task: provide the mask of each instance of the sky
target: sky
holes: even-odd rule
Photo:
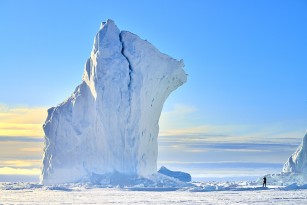
[[[158,166],[163,165],[172,169],[187,171],[195,178],[207,179],[256,177],[268,173],[280,172],[283,164],[300,143],[307,129],[307,88],[306,84],[307,68],[307,2],[303,0],[290,1],[280,0],[235,0],[231,1],[223,0],[188,1],[179,0],[131,1],[87,1],[83,0],[77,1],[0,0],[0,160],[0,181],[20,181],[37,180],[40,170],[44,143],[42,125],[45,120],[48,108],[56,105],[68,98],[82,79],[83,67],[91,51],[94,37],[102,21],[112,18],[120,29],[132,32],[149,41],[161,51],[175,58],[184,60],[188,81],[174,92],[166,101],[161,115],[160,124]]]

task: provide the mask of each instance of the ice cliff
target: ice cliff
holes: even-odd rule
[[[157,172],[157,161],[158,147],[157,140],[159,129],[158,123],[164,102],[171,92],[186,82],[187,77],[183,69],[184,65],[182,60],[178,61],[162,53],[146,40],[142,40],[136,35],[126,31],[120,31],[111,19],[106,22],[102,23],[99,31],[94,39],[94,44],[90,57],[86,62],[82,82],[68,99],[59,105],[48,110],[48,116],[43,127],[45,134],[45,144],[41,180],[42,184],[53,184],[69,182],[75,182],[99,175],[114,173],[120,173],[126,175],[146,177]]]
[[[283,168],[283,172],[291,172],[296,173],[303,174],[307,176],[307,131],[306,133],[302,141],[302,142],[294,153],[295,154],[292,154],[284,165]]]
[[[266,175],[267,179],[270,184],[277,185],[290,185],[294,183],[298,185],[302,185],[307,184],[307,131],[301,143],[298,147],[296,151],[290,156],[284,165],[281,173],[274,174],[270,174]],[[262,178],[257,181],[262,182]]]

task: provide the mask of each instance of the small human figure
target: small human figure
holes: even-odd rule
[[[263,182],[263,187],[266,187],[266,182],[267,180],[265,176],[264,175]]]

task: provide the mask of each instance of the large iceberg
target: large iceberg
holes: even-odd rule
[[[307,131],[306,133],[302,141],[302,142],[294,153],[295,154],[292,154],[284,165],[283,168],[283,172],[289,172],[306,175],[307,177]]]
[[[186,82],[187,76],[183,69],[184,65],[182,60],[178,61],[160,52],[150,43],[127,31],[120,31],[111,19],[102,23],[99,31],[95,37],[92,51],[90,57],[86,62],[82,82],[68,99],[59,105],[48,110],[48,116],[43,127],[45,134],[45,144],[41,180],[42,184],[54,184],[70,182],[77,182],[93,176],[116,173],[133,176],[147,177],[157,172],[157,163],[158,147],[157,140],[159,129],[158,123],[164,102],[171,92]]]
[[[290,156],[284,165],[281,173],[274,174],[270,174],[266,175],[267,179],[270,184],[281,185],[291,185],[294,183],[297,185],[302,185],[307,184],[307,131],[301,143],[298,147],[296,151]],[[261,180],[262,179],[257,180],[260,182]]]

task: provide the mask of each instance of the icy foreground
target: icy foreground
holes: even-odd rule
[[[129,32],[119,30],[112,20],[108,20],[106,23],[102,23],[101,27],[94,40],[93,49],[89,58],[86,62],[82,81],[70,98],[56,107],[48,109],[48,116],[44,125],[45,139],[46,143],[45,148],[41,180],[42,184],[55,184],[69,182],[87,181],[102,175],[118,173],[130,176],[148,177],[157,172],[157,157],[158,151],[157,138],[159,130],[158,124],[163,104],[171,92],[186,82],[187,78],[183,68],[183,61],[178,61],[160,52],[148,42]]]
[[[195,205],[200,204],[215,204],[224,205],[235,204],[264,205],[268,204],[289,205],[298,204],[307,205],[307,189],[292,190],[281,188],[277,188],[263,189],[258,187],[251,187],[248,183],[240,182],[242,183],[206,184],[199,184],[199,190],[191,189],[182,189],[170,192],[152,191],[129,191],[129,189],[109,188],[89,187],[89,188],[75,184],[72,186],[67,185],[55,186],[45,186],[34,184],[0,183],[0,204],[87,204],[149,204],[181,204],[191,204]]]

